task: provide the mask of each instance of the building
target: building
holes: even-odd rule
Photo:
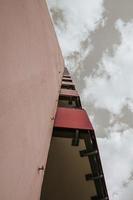
[[[29,0],[17,1],[19,0],[1,0],[0,13],[0,21],[1,25],[0,34],[0,59],[1,61],[0,74],[0,159],[1,163],[0,168],[0,200],[39,200],[42,189],[41,199],[43,199],[43,195],[47,194],[47,199],[52,189],[48,187],[49,180],[51,186],[58,182],[57,189],[51,198],[56,199],[56,193],[62,188],[66,189],[61,194],[57,193],[57,197],[62,197],[61,195],[65,195],[66,199],[73,199],[75,194],[77,198],[82,192],[80,186],[84,179],[81,175],[87,165],[78,163],[86,162],[89,157],[90,168],[86,168],[91,171],[86,176],[89,185],[83,184],[85,187],[84,193],[90,195],[88,199],[94,196],[92,199],[108,199],[106,188],[99,155],[93,128],[90,121],[84,122],[85,119],[89,120],[85,111],[84,111],[81,127],[85,123],[86,127],[82,136],[78,128],[75,132],[67,138],[60,128],[65,128],[60,126],[60,116],[65,112],[73,109],[78,112],[82,111],[80,100],[67,70],[64,71],[64,63],[60,49],[45,1]],[[60,164],[60,154],[57,153],[58,148],[62,148],[64,164],[59,172],[59,176],[69,177],[66,170],[66,164],[75,159],[77,164],[71,165],[70,171],[75,177],[69,180],[81,181],[78,187],[68,187],[65,180],[64,187],[62,182],[50,177],[52,175],[49,168],[51,165],[50,156],[53,161],[53,153],[50,152],[54,149],[55,155],[59,155],[57,164]],[[80,152],[82,159],[75,154],[77,148],[82,146],[83,134],[86,138],[86,130],[91,127],[89,134],[93,133],[93,137],[89,140],[95,147],[94,152],[88,145],[88,138],[86,142],[86,149]],[[53,137],[48,160],[47,163],[47,158],[49,150],[52,133]],[[93,174],[97,168],[100,169],[99,174]],[[72,137],[72,147],[67,143]],[[75,176],[76,172],[80,172],[79,176]],[[59,97],[59,106],[57,111],[58,99]],[[53,172],[59,171],[56,167]],[[73,90],[71,96],[69,90]],[[72,126],[70,131],[74,132]],[[60,89],[62,86],[62,95]],[[77,146],[80,140],[82,142]],[[45,183],[42,185],[43,179]],[[85,192],[89,190],[89,194]],[[70,193],[67,192],[67,187]],[[67,89],[69,91],[66,95]],[[72,159],[70,155],[74,156]]]

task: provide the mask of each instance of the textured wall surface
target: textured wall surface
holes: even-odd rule
[[[48,11],[46,4],[39,0],[0,0],[0,73],[0,200],[39,200],[43,176],[43,172],[38,172],[38,167],[45,166],[51,137],[53,122],[51,119],[55,114],[57,103],[59,87],[64,65],[62,57]]]

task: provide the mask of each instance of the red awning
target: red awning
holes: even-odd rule
[[[66,89],[61,89],[60,94],[62,96],[71,96],[78,97],[79,96],[77,91],[76,90]]]
[[[54,127],[59,128],[68,128],[72,129],[89,130],[94,130],[91,123],[85,110],[83,109],[66,108],[58,107],[55,119],[54,126]]]

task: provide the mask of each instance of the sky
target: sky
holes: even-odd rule
[[[83,106],[85,107],[90,117],[96,131],[97,140],[99,145],[100,152],[110,200],[132,200],[133,192],[133,120],[133,92],[132,88],[133,84],[133,80],[132,76],[133,72],[133,15],[132,11],[133,5],[133,0],[83,0],[85,1],[79,0],[48,0],[48,4],[61,48],[67,66],[71,73],[77,88],[80,94]]]

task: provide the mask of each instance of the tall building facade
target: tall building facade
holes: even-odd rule
[[[0,0],[0,22],[1,26],[0,33],[0,59],[1,63],[0,72],[0,163],[0,200],[33,200],[74,199],[82,199],[86,198],[96,200],[108,199],[106,187],[97,145],[94,130],[88,117],[81,105],[80,99],[67,69],[64,70],[64,62],[47,6],[45,1],[31,0],[11,0]],[[86,180],[81,176],[86,172]],[[67,143],[72,139],[72,146]],[[77,157],[77,150],[81,152]]]
[[[58,98],[62,74],[64,70],[64,65],[63,60],[56,36],[45,1],[37,0],[0,0],[0,72],[0,200],[38,200],[40,197],[41,188],[44,172],[37,170],[43,166],[45,168],[52,132],[54,122],[52,119],[56,112]]]

